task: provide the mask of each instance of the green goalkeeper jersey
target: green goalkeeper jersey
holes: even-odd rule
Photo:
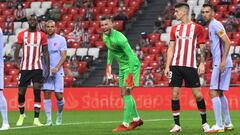
[[[107,64],[112,64],[113,58],[116,60],[119,65],[120,70],[124,70],[128,68],[130,73],[133,73],[134,69],[134,66],[139,65],[140,65],[140,62],[135,53],[132,49],[128,42],[127,38],[120,32],[114,29],[113,28],[109,36],[105,34],[103,36],[103,40],[108,49],[108,55]]]

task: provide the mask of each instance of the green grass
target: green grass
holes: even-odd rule
[[[144,125],[137,129],[133,131],[124,132],[118,133],[112,133],[111,130],[117,126],[121,122],[122,116],[122,111],[64,111],[63,116],[63,125],[59,126],[54,125],[50,127],[31,127],[27,128],[27,126],[32,126],[33,118],[33,112],[26,112],[27,118],[25,119],[23,128],[21,129],[15,127],[16,122],[18,118],[18,112],[9,112],[9,119],[10,125],[12,129],[5,131],[1,131],[0,134],[15,135],[68,135],[66,134],[73,135],[133,135],[164,135],[171,134],[167,131],[173,126],[173,122],[172,117],[170,111],[141,111],[139,112],[144,121]],[[201,122],[199,114],[197,111],[181,111],[181,123],[183,131],[177,134],[181,135],[200,135],[204,134],[201,129]],[[231,111],[232,120],[235,127],[234,131],[222,133],[225,135],[240,135],[240,131],[238,127],[240,124],[239,118],[240,114],[238,111]],[[212,111],[208,111],[208,121],[210,125],[214,124],[214,117]],[[45,115],[43,111],[41,113],[40,119],[44,124],[45,120]],[[53,116],[53,123],[55,120],[55,111],[52,116]]]

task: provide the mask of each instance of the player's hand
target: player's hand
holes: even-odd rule
[[[166,67],[164,71],[164,75],[168,78],[169,78],[170,68],[168,67]]]
[[[127,89],[132,89],[133,88],[135,84],[134,83],[134,78],[132,73],[130,73],[125,80],[126,85]]]
[[[201,75],[205,73],[205,67],[204,63],[200,63],[199,67],[198,68],[198,74]]]
[[[46,68],[45,72],[44,73],[43,80],[44,82],[48,80],[49,76],[49,72],[50,74],[49,69],[50,68]]]
[[[15,62],[14,64],[17,69],[20,69],[20,65],[17,63],[19,62]]]
[[[107,64],[106,69],[106,78],[109,79],[111,78],[111,65],[109,64]]]
[[[226,66],[226,62],[227,61],[223,60],[220,65],[220,70],[222,74],[225,70]]]
[[[56,67],[52,69],[52,75],[55,75],[59,70],[60,69]]]

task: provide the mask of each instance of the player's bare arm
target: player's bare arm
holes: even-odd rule
[[[62,50],[64,51],[61,51],[61,58],[59,62],[56,67],[52,69],[52,73],[53,75],[57,73],[59,70],[61,66],[62,66],[66,59],[67,55],[67,51],[66,50]]]
[[[201,55],[200,63],[198,69],[198,74],[200,75],[205,73],[205,68],[204,63],[205,65],[206,52],[205,54],[206,50],[205,52],[206,48],[206,45],[204,44],[200,44],[200,57]]]
[[[167,76],[169,76],[170,66],[171,61],[173,57],[174,49],[174,47],[175,41],[170,41],[170,42],[167,52],[167,57],[166,66],[164,72],[165,76],[169,77]]]
[[[225,32],[220,31],[217,33],[218,35],[224,43],[224,51],[221,62],[220,69],[221,72],[225,72],[224,71],[226,67],[226,60],[230,49],[231,43],[229,38]]]
[[[42,47],[43,52],[43,56],[46,67],[46,69],[44,75],[45,79],[49,77],[49,73],[50,63],[49,59],[48,46],[46,45]]]
[[[20,67],[18,62],[19,60],[18,61],[19,56],[20,48],[21,50],[21,46],[22,45],[18,44],[17,43],[16,48],[14,53],[15,65],[19,70]]]

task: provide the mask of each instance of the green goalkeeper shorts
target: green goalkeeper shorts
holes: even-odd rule
[[[125,82],[126,78],[127,78],[129,73],[130,73],[129,68],[121,69],[121,68],[120,66],[119,73],[119,87],[123,87],[127,86]],[[140,72],[140,68],[141,68],[140,64],[136,65],[135,65],[133,70],[134,82],[135,86],[139,86]]]

